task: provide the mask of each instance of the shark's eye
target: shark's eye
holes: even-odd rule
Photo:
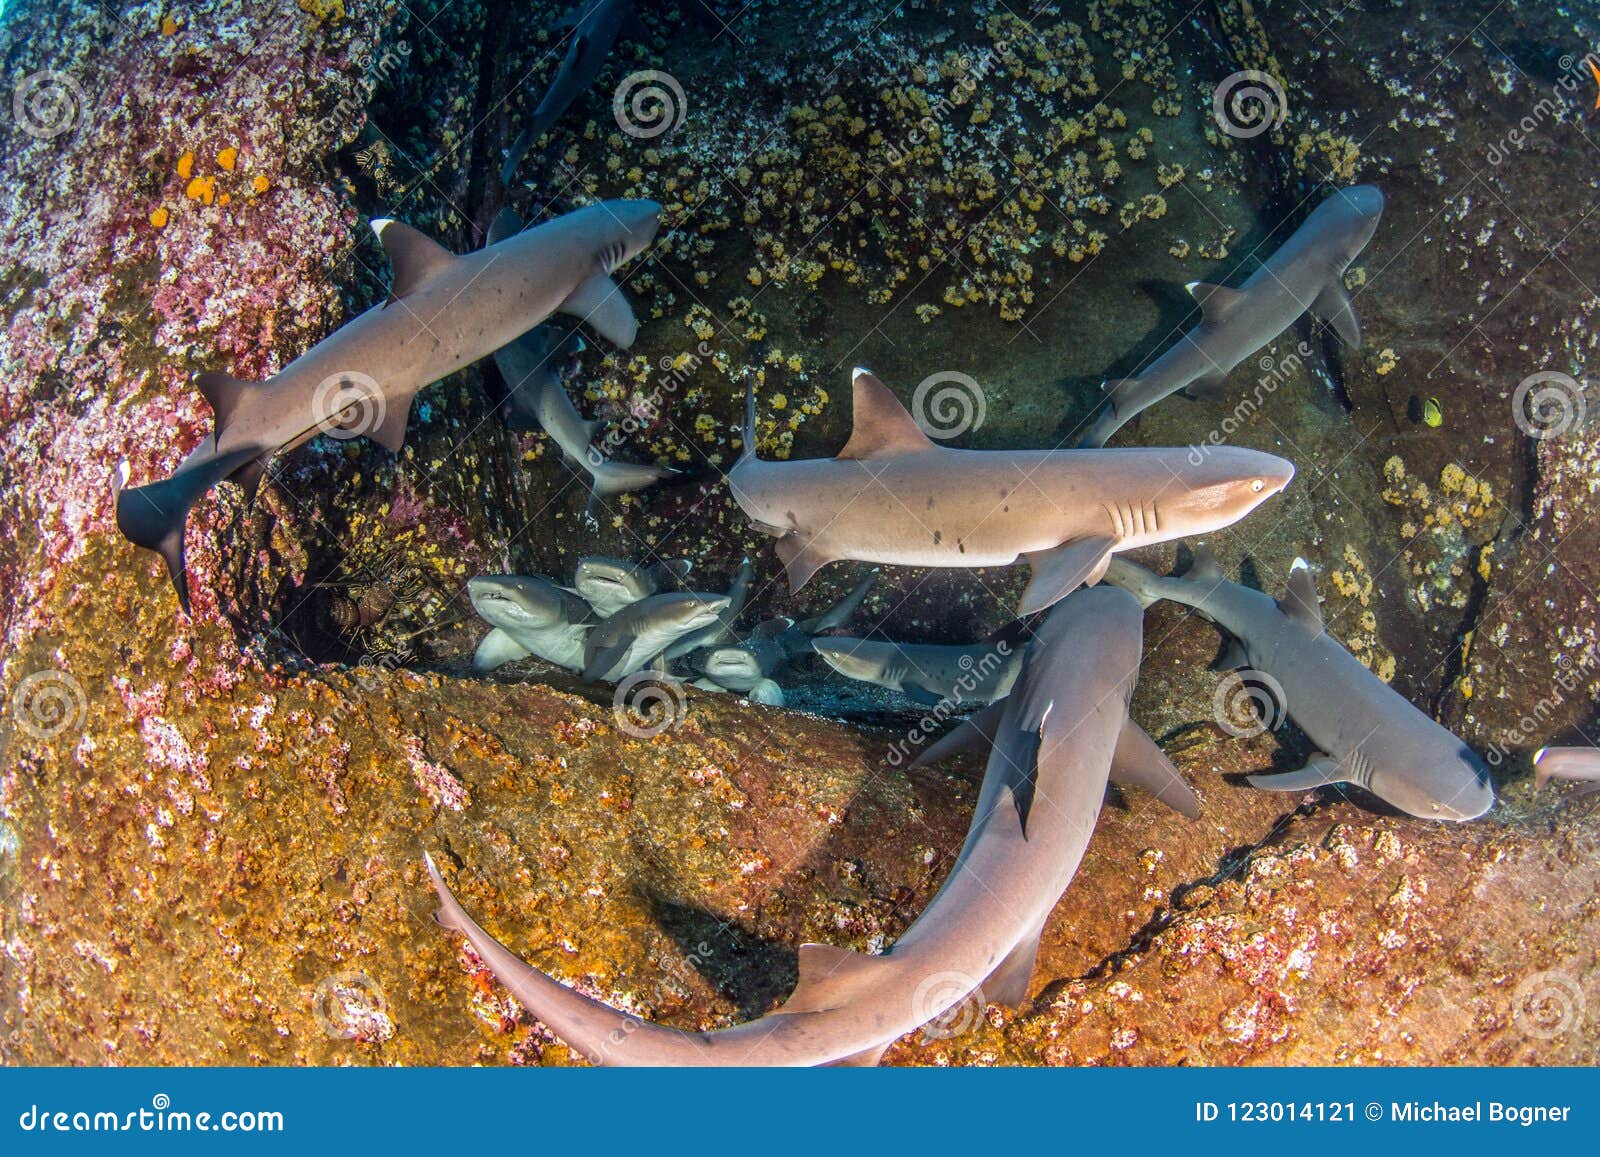
[[[1261,492],[1264,488],[1264,482],[1260,479],[1256,479],[1251,482],[1251,488],[1252,492],[1257,493]]]

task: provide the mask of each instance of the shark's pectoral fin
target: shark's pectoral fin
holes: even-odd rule
[[[1348,782],[1348,775],[1337,760],[1325,754],[1318,754],[1297,771],[1265,775],[1254,775],[1247,777],[1248,783],[1258,788],[1274,791],[1306,791],[1326,786]]]
[[[902,692],[916,704],[929,707],[935,706],[944,701],[944,697],[915,682],[907,681],[902,681],[901,688]]]
[[[1027,1001],[1044,925],[1043,921],[1024,936],[984,982],[981,988],[982,997],[987,1002],[1018,1008]]]
[[[597,275],[576,288],[570,296],[558,307],[558,311],[577,318],[586,323],[608,341],[622,348],[631,347],[637,334],[638,323],[631,306],[621,288],[608,276]]]
[[[214,419],[213,433],[215,445],[219,445],[223,434],[240,406],[246,391],[259,388],[260,383],[239,379],[225,373],[214,371],[204,371],[196,375],[195,384],[213,411]]]
[[[411,294],[458,260],[458,256],[417,230],[393,219],[380,218],[373,221],[372,226],[391,262],[393,274],[388,301],[392,303]]]
[[[832,1062],[827,1067],[876,1067],[880,1062],[883,1055],[894,1041],[890,1041],[881,1045],[873,1046]]]
[[[1190,399],[1198,401],[1214,400],[1222,394],[1227,381],[1227,375],[1223,373],[1209,373],[1191,382],[1183,391]]]
[[[775,1012],[785,1014],[821,1012],[840,1007],[846,1002],[863,977],[873,966],[874,958],[854,951],[820,943],[804,943],[798,950],[798,983],[788,999]]]
[[[621,679],[627,672],[615,670],[626,661],[633,639],[628,639],[598,651],[591,657],[587,657],[581,678],[586,683],[593,683],[609,679]]]
[[[479,643],[473,659],[473,669],[483,674],[507,663],[527,657],[533,653],[500,628],[493,628]]]
[[[1005,710],[1004,700],[991,704],[958,724],[950,731],[924,749],[909,766],[916,769],[937,762],[960,752],[989,753]]]
[[[1137,787],[1150,792],[1159,800],[1191,820],[1200,815],[1198,798],[1160,746],[1131,719],[1126,718],[1113,755],[1110,772],[1111,781],[1120,785]]]
[[[1350,297],[1341,281],[1335,280],[1325,287],[1311,305],[1310,312],[1336,332],[1342,341],[1353,349],[1359,349],[1361,345],[1361,327]]]
[[[1297,557],[1292,567],[1285,594],[1279,601],[1280,608],[1288,617],[1307,628],[1315,636],[1323,633],[1324,625],[1319,596],[1308,566],[1304,560]]]
[[[270,460],[266,454],[250,458],[230,476],[230,480],[242,487],[244,493],[246,504],[253,505],[259,491],[260,484],[264,477]]]
[[[386,406],[381,421],[374,427],[366,432],[368,436],[391,452],[398,453],[404,444],[411,406],[411,397],[396,399]],[[359,407],[356,414],[361,412]]]
[[[1238,307],[1247,294],[1239,290],[1211,283],[1196,281],[1188,284],[1187,288],[1201,309],[1204,323],[1210,325],[1221,325]]]
[[[781,537],[775,545],[775,550],[784,566],[792,594],[801,590],[820,568],[834,560],[815,545],[813,539],[803,536],[798,532],[790,532]]]
[[[1218,653],[1207,669],[1215,671],[1234,671],[1250,665],[1247,651],[1242,642],[1236,637],[1230,635],[1224,637]]]
[[[1105,574],[1116,541],[1108,536],[1096,536],[1071,541],[1056,548],[1030,553],[1026,556],[1033,572],[1030,583],[1023,593],[1017,612],[1019,616],[1033,613],[1049,607],[1081,585],[1097,583]]]
[[[493,245],[505,240],[521,231],[523,223],[519,215],[508,206],[502,208],[492,221],[486,236],[486,245]]]

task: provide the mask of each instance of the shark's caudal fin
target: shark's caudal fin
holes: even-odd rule
[[[188,614],[190,607],[187,583],[184,539],[188,515],[193,505],[219,482],[250,466],[255,460],[252,451],[237,451],[228,455],[215,455],[207,445],[189,456],[171,477],[144,486],[119,491],[116,500],[116,516],[119,530],[131,542],[160,554],[165,561],[182,609]]]

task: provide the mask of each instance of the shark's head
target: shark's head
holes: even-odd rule
[[[572,618],[573,602],[567,592],[540,576],[476,576],[468,582],[468,592],[475,611],[491,625],[510,631],[544,629],[568,623]]]
[[[578,594],[596,606],[612,609],[639,601],[655,593],[657,584],[647,570],[624,560],[605,557],[587,557],[580,560],[576,569],[573,585]]]
[[[1296,471],[1291,462],[1271,454],[1237,446],[1195,447],[1155,497],[1157,531],[1162,540],[1210,532],[1235,523],[1288,485]]]
[[[702,664],[702,671],[714,681],[723,682],[730,680],[753,682],[764,677],[759,661],[753,652],[742,646],[723,646],[714,648],[707,653]]]
[[[849,678],[861,681],[873,681],[880,677],[885,666],[882,646],[866,640],[849,638],[813,639],[812,644],[813,651],[835,670]]]
[[[674,593],[655,596],[651,603],[650,614],[653,626],[683,636],[714,624],[731,603],[729,596],[695,593]]]
[[[1346,265],[1364,250],[1377,229],[1385,204],[1383,193],[1374,185],[1359,185],[1336,191],[1324,203],[1324,211],[1333,217],[1341,251]]]
[[[1488,766],[1463,743],[1447,758],[1411,761],[1405,766],[1374,768],[1367,788],[1381,799],[1408,814],[1425,819],[1460,822],[1475,819],[1487,813],[1496,801]]]
[[[647,248],[655,236],[660,224],[661,204],[648,200],[610,200],[593,207],[599,211],[599,243],[596,248],[605,254],[608,272],[624,264]]]

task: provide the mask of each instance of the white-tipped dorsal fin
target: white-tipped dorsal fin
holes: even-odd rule
[[[457,260],[456,255],[412,227],[388,218],[376,218],[370,223],[391,262],[393,274],[389,300],[393,301],[407,296],[418,289],[439,272]]]
[[[933,449],[933,444],[909,413],[885,384],[868,370],[856,367],[853,380],[853,427],[850,439],[836,457],[840,459],[862,459],[891,457]]]
[[[1204,322],[1208,324],[1221,324],[1245,296],[1241,291],[1206,282],[1197,281],[1188,283],[1187,288],[1201,309]]]
[[[1285,595],[1278,603],[1286,615],[1304,625],[1314,633],[1322,633],[1323,621],[1318,593],[1308,565],[1304,559],[1297,557],[1292,565]]]

